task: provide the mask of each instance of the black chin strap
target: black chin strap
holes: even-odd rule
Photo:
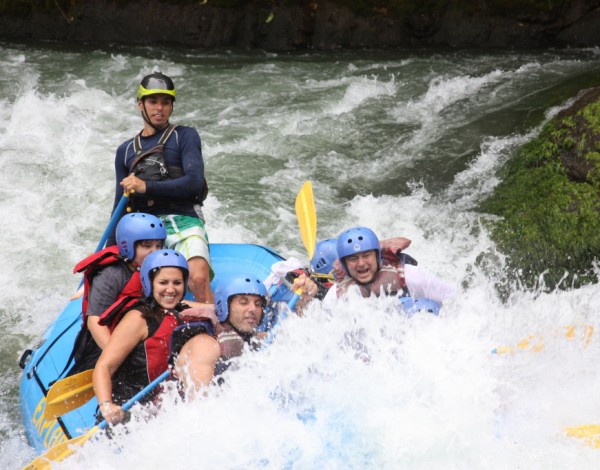
[[[167,120],[167,122],[164,126],[160,128],[154,125],[149,118],[147,114],[147,111],[145,106],[145,102],[146,101],[142,100],[143,111],[141,111],[141,114],[145,122],[158,132],[159,131],[169,126],[169,122]]]

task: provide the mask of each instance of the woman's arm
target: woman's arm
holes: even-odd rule
[[[126,314],[113,332],[96,365],[93,374],[93,381],[94,389],[102,415],[110,424],[115,424],[123,420],[125,415],[120,406],[112,404],[112,376],[127,357],[139,343],[148,337],[148,329],[146,321],[139,310],[132,310]]]
[[[107,326],[103,326],[99,324],[99,316],[87,316],[87,326],[94,340],[100,349],[104,349],[110,338],[110,331]]]

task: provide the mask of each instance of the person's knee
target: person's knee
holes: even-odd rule
[[[201,302],[214,303],[214,297],[210,285],[210,267],[208,263],[204,258],[198,257],[193,257],[188,262],[190,269],[190,273],[189,286],[190,290],[195,297],[197,301]]]
[[[208,272],[200,271],[201,272],[196,271],[198,272],[190,272],[190,278],[189,282],[191,286],[199,286],[197,287],[204,286],[210,282],[209,276]]]
[[[189,261],[190,273],[190,277],[189,282],[194,285],[201,285],[205,284],[210,281],[210,271],[209,266],[207,262],[204,258],[197,257],[193,258]]]

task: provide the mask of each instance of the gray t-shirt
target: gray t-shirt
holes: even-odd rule
[[[88,297],[88,301],[87,316],[100,316],[109,307],[115,302],[133,273],[124,263],[118,263],[104,267],[93,277]]]

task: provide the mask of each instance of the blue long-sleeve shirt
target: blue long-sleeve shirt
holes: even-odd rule
[[[178,125],[164,145],[164,156],[167,167],[177,167],[182,169],[183,176],[163,181],[146,181],[146,194],[160,200],[161,198],[169,199],[171,203],[168,207],[163,207],[155,211],[148,211],[158,216],[171,214],[180,215],[185,215],[199,218],[199,214],[195,211],[193,200],[195,196],[202,194],[205,182],[204,175],[204,163],[201,148],[201,140],[197,131],[191,127]],[[130,166],[135,157],[134,138],[131,138],[121,144],[116,151],[115,162],[115,198],[113,208],[113,213],[123,194],[123,190],[119,183],[130,174]],[[167,129],[166,128],[149,137],[141,137],[141,146],[144,151],[156,146],[161,137]],[[114,232],[109,238],[109,243],[115,243]]]

